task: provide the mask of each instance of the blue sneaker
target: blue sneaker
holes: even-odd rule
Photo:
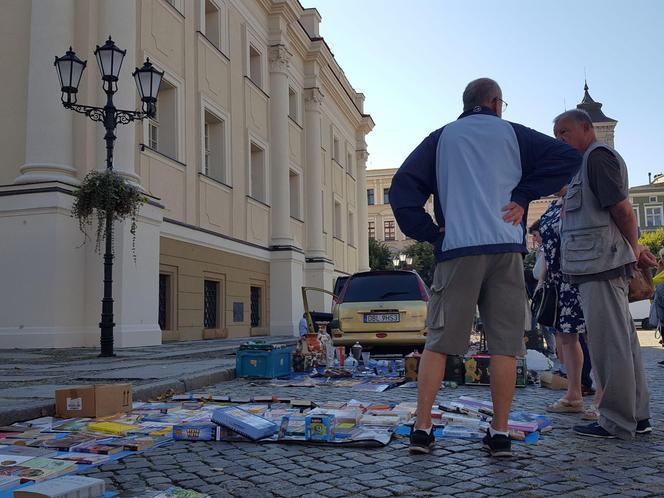
[[[586,425],[578,425],[573,427],[573,431],[579,435],[589,437],[609,439],[613,439],[617,437],[607,431],[596,422]]]

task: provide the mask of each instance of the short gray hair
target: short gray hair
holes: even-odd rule
[[[572,109],[562,113],[554,118],[553,122],[555,127],[558,123],[558,122],[564,119],[572,119],[577,122],[582,124],[584,123],[588,124],[590,128],[593,128],[592,120],[590,116],[587,111],[580,109]]]
[[[463,108],[464,112],[468,111],[478,106],[485,106],[490,104],[496,98],[501,98],[502,92],[497,82],[489,78],[480,78],[470,82],[466,87],[463,93]]]

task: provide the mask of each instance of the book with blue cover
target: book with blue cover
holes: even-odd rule
[[[229,406],[214,410],[212,417],[212,422],[227,428],[251,439],[256,440],[272,436],[277,432],[278,426],[276,423],[235,406]]]

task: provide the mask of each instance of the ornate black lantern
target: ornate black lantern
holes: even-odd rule
[[[102,47],[97,46],[95,51],[94,51],[103,81],[111,83],[114,83],[118,81],[120,71],[123,60],[127,50],[122,50],[116,46],[110,36],[106,42]]]
[[[156,109],[155,106],[164,72],[157,70],[147,58],[144,64],[140,69],[136,68],[132,74],[135,80],[137,88],[143,103],[142,110],[151,117],[154,117]]]
[[[87,63],[88,62],[78,59],[71,46],[64,56],[55,58],[54,64],[57,70],[62,92],[61,99],[63,103],[75,103],[77,100],[76,96],[82,75]]]

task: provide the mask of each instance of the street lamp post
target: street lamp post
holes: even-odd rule
[[[94,51],[100,71],[103,89],[107,97],[104,108],[77,104],[78,87],[87,62],[79,59],[71,48],[61,57],[56,57],[54,63],[60,80],[62,105],[67,109],[84,114],[94,121],[102,122],[106,132],[104,138],[106,145],[106,170],[110,173],[113,169],[113,150],[116,137],[115,130],[118,124],[127,124],[133,121],[156,116],[156,102],[160,84],[164,73],[156,69],[147,58],[141,69],[136,68],[133,74],[142,102],[142,111],[133,111],[117,109],[113,102],[113,97],[117,90],[117,84],[123,60],[126,52],[117,47],[110,36],[105,44]],[[109,211],[106,215],[104,267],[104,291],[100,327],[101,332],[100,343],[101,350],[100,357],[113,357],[113,333],[114,329],[113,314],[112,280],[113,266],[113,213]]]

